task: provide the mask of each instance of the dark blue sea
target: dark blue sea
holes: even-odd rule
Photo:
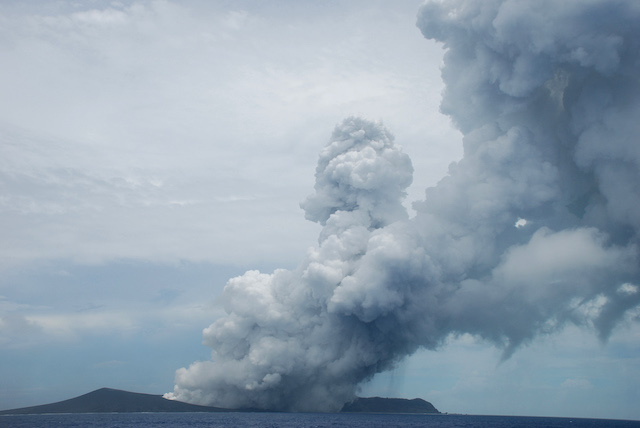
[[[353,427],[357,428],[432,427],[443,428],[466,427],[517,428],[515,427],[556,428],[598,427],[607,428],[640,427],[640,421],[609,420],[595,419],[534,417],[451,415],[363,414],[280,413],[121,413],[119,414],[65,414],[0,416],[0,427],[27,427],[32,428],[57,427],[61,428],[76,427],[88,428],[107,427],[118,428],[179,427],[206,428],[249,427],[282,428],[324,428]]]

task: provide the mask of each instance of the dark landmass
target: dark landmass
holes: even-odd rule
[[[368,398],[357,398],[353,401],[344,405],[341,412],[356,413],[354,412],[369,413],[440,413],[431,403],[418,398],[414,399],[384,398],[378,397],[372,397]]]
[[[202,406],[166,399],[159,395],[137,393],[107,388],[102,388],[75,398],[54,403],[10,410],[0,411],[0,415],[5,414],[33,414],[56,413],[117,413],[140,412],[222,412],[230,410],[213,407]]]
[[[148,412],[250,412],[261,411],[256,409],[228,409],[190,404],[178,401],[165,399],[160,395],[137,393],[108,388],[102,388],[92,392],[70,399],[54,403],[8,410],[0,411],[0,415],[37,414],[70,413],[125,413]],[[439,413],[432,404],[421,399],[412,399],[414,400],[373,397],[375,398],[357,398],[353,401],[344,405],[341,412],[394,413]]]

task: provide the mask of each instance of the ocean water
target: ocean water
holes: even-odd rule
[[[452,428],[456,427],[527,428],[555,428],[600,427],[605,428],[640,427],[640,421],[568,418],[528,417],[498,416],[378,414],[331,414],[309,413],[122,413],[120,414],[60,414],[38,415],[12,415],[0,416],[0,427],[59,428],[79,427],[86,428],[146,428],[155,427],[168,428],[172,427],[209,428],[246,427],[259,428],[336,428],[343,427],[366,428],[392,428],[423,427]]]

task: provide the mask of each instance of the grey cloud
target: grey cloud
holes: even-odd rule
[[[339,125],[320,157],[316,174],[316,192],[303,203],[307,218],[323,225],[319,241],[295,271],[277,270],[271,275],[252,271],[229,281],[224,292],[226,315],[204,330],[204,343],[213,349],[212,359],[178,370],[172,398],[217,406],[294,410],[335,410],[355,395],[358,385],[420,348],[436,349],[451,335],[469,333],[484,338],[503,350],[504,359],[538,335],[557,331],[569,323],[595,327],[603,340],[639,299],[638,221],[640,217],[638,135],[640,45],[640,6],[635,2],[476,1],[428,2],[418,13],[418,26],[426,37],[442,42],[447,50],[442,73],[446,88],[441,106],[464,134],[464,156],[436,186],[426,190],[424,201],[415,204],[416,216],[409,219],[399,203],[410,181],[411,165],[382,125],[351,118]]]

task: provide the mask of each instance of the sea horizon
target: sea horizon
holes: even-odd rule
[[[0,426],[11,428],[42,428],[55,425],[62,428],[78,426],[97,428],[115,426],[122,428],[143,428],[159,426],[168,427],[246,427],[267,426],[275,428],[312,427],[393,427],[403,428],[424,427],[454,428],[463,426],[504,428],[517,426],[526,428],[549,427],[563,428],[568,427],[602,427],[607,428],[640,427],[640,421],[634,420],[574,417],[528,416],[512,415],[478,415],[451,413],[425,414],[359,413],[276,412],[231,412],[220,413],[192,412],[140,412],[110,413],[66,413],[48,414],[2,415]]]

